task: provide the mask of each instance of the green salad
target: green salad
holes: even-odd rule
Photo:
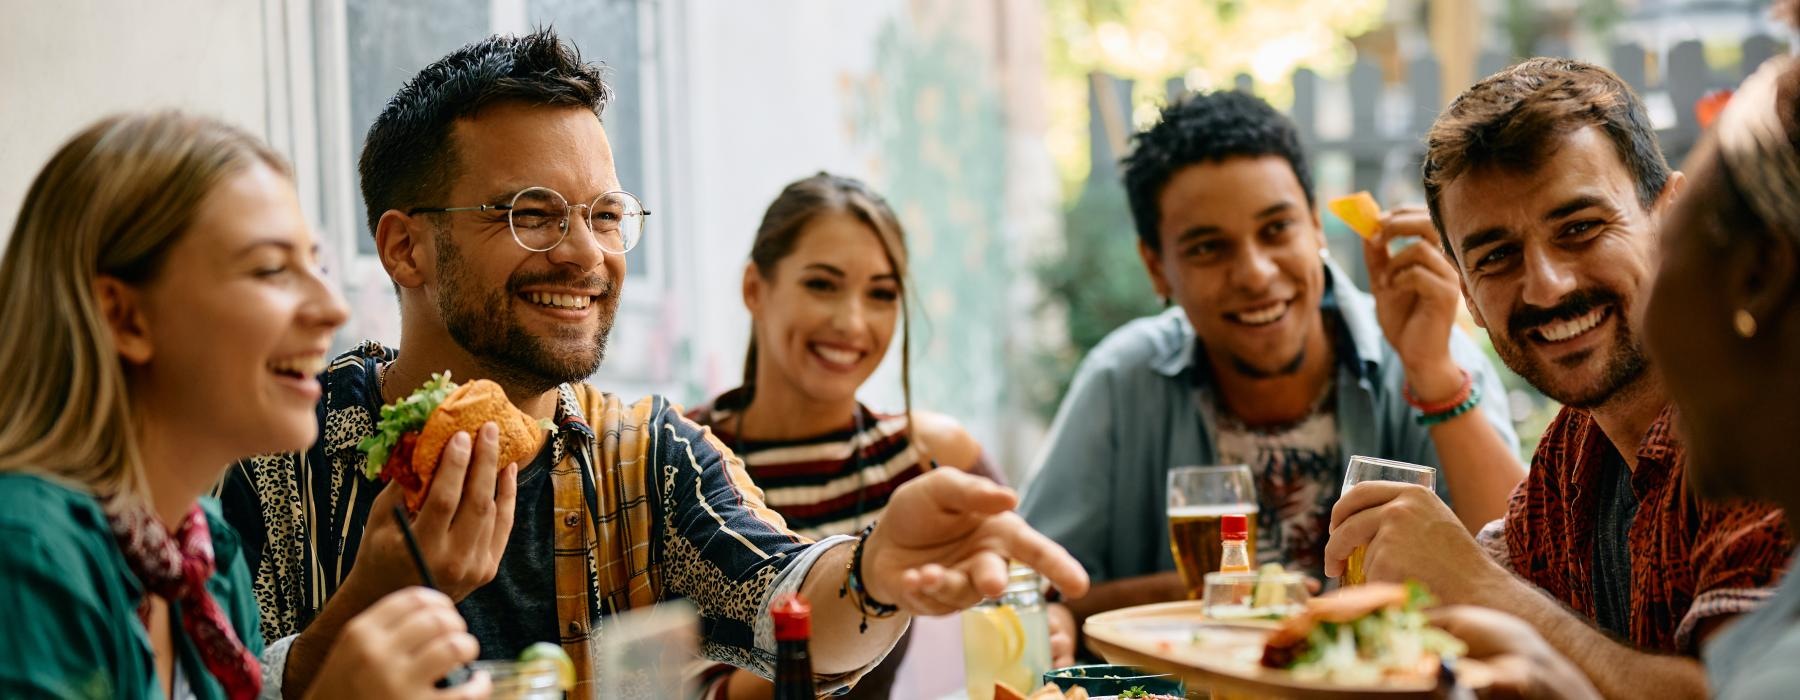
[[[1288,669],[1300,678],[1350,686],[1374,685],[1389,680],[1435,678],[1441,661],[1465,655],[1466,647],[1460,640],[1429,624],[1424,611],[1435,603],[1422,585],[1411,582],[1405,585],[1371,584],[1338,591],[1311,601],[1305,612],[1291,619],[1269,639],[1262,662],[1265,667]]]

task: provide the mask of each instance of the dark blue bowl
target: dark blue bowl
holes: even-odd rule
[[[1065,691],[1082,686],[1091,696],[1113,696],[1139,686],[1149,693],[1185,697],[1185,686],[1179,678],[1169,674],[1153,674],[1135,667],[1119,665],[1094,664],[1073,666],[1049,671],[1041,679],[1046,683],[1052,683]]]

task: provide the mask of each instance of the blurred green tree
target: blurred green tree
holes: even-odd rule
[[[1066,324],[1066,338],[1046,338],[1014,377],[1026,402],[1046,417],[1053,415],[1082,356],[1123,323],[1161,310],[1137,253],[1135,232],[1116,164],[1131,131],[1153,119],[1172,78],[1188,89],[1227,88],[1239,73],[1251,75],[1260,93],[1281,104],[1289,97],[1291,72],[1302,65],[1328,71],[1346,68],[1355,55],[1348,39],[1379,24],[1386,0],[1046,0],[1048,41],[1046,58],[1051,94],[1049,147],[1064,182],[1064,249],[1036,264],[1037,281],[1056,326]],[[1135,82],[1124,109],[1101,124],[1089,92],[1111,84],[1091,79],[1096,71]]]
[[[1156,104],[1164,99],[1168,79],[1180,79],[1189,90],[1230,87],[1238,74],[1250,75],[1259,94],[1282,106],[1291,98],[1290,75],[1302,65],[1327,74],[1348,68],[1356,54],[1348,38],[1378,27],[1383,19],[1387,0],[1050,0],[1046,0],[1046,63],[1051,99],[1049,144],[1070,198],[1078,196],[1092,165],[1086,142],[1086,78],[1095,70],[1137,83],[1126,124],[1154,119]],[[1109,177],[1113,170],[1102,166],[1092,171]]]
[[[1103,168],[1106,175],[1090,178],[1065,213],[1063,222],[1065,246],[1063,253],[1040,262],[1035,272],[1047,300],[1066,315],[1067,341],[1040,354],[1031,374],[1040,380],[1026,383],[1027,399],[1046,419],[1054,414],[1081,358],[1111,332],[1128,321],[1157,312],[1161,306],[1152,289],[1135,245],[1136,237],[1125,192],[1113,167]]]

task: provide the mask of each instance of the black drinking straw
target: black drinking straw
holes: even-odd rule
[[[392,514],[400,528],[407,546],[424,586],[433,590],[438,590],[431,575],[415,536],[401,506],[395,505]],[[466,682],[473,676],[473,670],[466,664],[461,664],[439,683],[439,687],[454,687]]]
[[[419,545],[401,506],[395,505],[392,513],[402,532],[407,546],[424,586],[434,590],[438,590],[430,573]]]

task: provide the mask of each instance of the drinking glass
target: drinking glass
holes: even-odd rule
[[[1283,571],[1278,573],[1250,572],[1215,572],[1206,574],[1202,608],[1206,618],[1222,621],[1270,620],[1285,619],[1303,610],[1310,594],[1307,584],[1307,577],[1304,573]]]
[[[558,670],[550,661],[485,660],[471,663],[473,670],[486,671],[489,675],[492,685],[492,697],[496,700],[558,700],[563,697],[564,691],[559,681]]]
[[[1434,488],[1436,470],[1430,467],[1395,461],[1363,456],[1353,456],[1349,462],[1343,486],[1343,494],[1347,494],[1355,484],[1370,481],[1385,481],[1417,484],[1429,490]],[[1340,579],[1343,586],[1362,585],[1366,580],[1363,566],[1366,546],[1357,546],[1353,551],[1348,561],[1345,573]]]
[[[1009,570],[1009,583],[1001,597],[987,600],[961,613],[965,661],[965,688],[969,700],[992,700],[996,681],[1002,681],[1014,688],[1032,688],[1051,667],[1048,621],[1042,589],[1042,579],[1036,572],[1020,564],[1013,564]]]
[[[1240,465],[1178,467],[1168,473],[1167,515],[1172,553],[1191,599],[1202,598],[1205,574],[1219,570],[1221,555],[1221,518],[1229,514],[1244,514],[1248,520],[1247,553],[1251,562],[1256,561],[1257,517],[1259,509],[1252,475],[1248,466]]]

